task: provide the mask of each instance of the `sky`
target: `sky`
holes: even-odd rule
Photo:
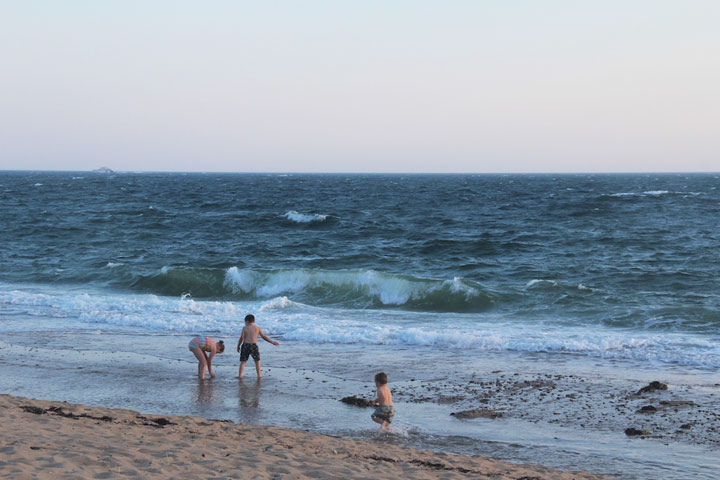
[[[175,0],[59,1],[0,0],[0,169],[87,170],[105,166],[122,171],[351,172],[605,172],[720,171],[720,2],[715,0],[546,0],[220,1],[204,2]]]

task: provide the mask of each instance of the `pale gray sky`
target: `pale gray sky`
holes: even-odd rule
[[[713,0],[638,0],[356,1],[76,1],[0,1],[0,169],[91,169],[105,165],[117,170],[423,172],[712,171],[720,169],[720,2]]]

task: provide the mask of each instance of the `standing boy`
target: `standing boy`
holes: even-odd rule
[[[394,416],[394,409],[391,391],[387,385],[388,381],[387,375],[383,372],[374,375],[375,383],[377,390],[377,399],[370,402],[371,404],[376,406],[375,410],[371,416],[372,420],[377,423],[381,424],[380,431],[390,431],[391,429],[390,425]]]
[[[266,341],[276,346],[280,344],[265,335],[261,328],[254,324],[255,318],[251,313],[244,318],[245,324],[238,342],[237,351],[240,352],[240,357],[239,378],[242,378],[246,363],[251,355],[255,363],[258,378],[262,377],[261,373],[260,356],[257,341],[258,335]]]

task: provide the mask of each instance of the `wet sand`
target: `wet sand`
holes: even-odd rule
[[[120,478],[246,478],[277,479],[331,478],[366,479],[426,478],[531,479],[600,479],[609,477],[558,470],[534,465],[517,465],[475,456],[465,456],[425,451],[378,442],[367,442],[277,427],[252,426],[188,416],[168,416],[146,415],[133,411],[34,400],[0,394],[0,418],[6,427],[0,437],[0,477],[10,479],[76,478],[87,479]]]
[[[507,373],[496,371],[472,376],[462,381],[441,379],[433,383],[409,382],[395,389],[394,396],[398,400],[414,403],[433,402],[451,407],[455,411],[450,414],[459,419],[484,418],[488,419],[511,418],[534,424],[542,423],[580,432],[587,431],[606,432],[616,436],[620,440],[626,437],[661,440],[664,444],[680,444],[693,445],[715,450],[720,448],[718,401],[717,394],[720,384],[709,384],[693,388],[686,385],[667,384],[660,382],[618,381],[611,383],[600,377],[552,374]]]

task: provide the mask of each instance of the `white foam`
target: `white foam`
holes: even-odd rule
[[[58,328],[70,331],[79,324],[89,331],[129,330],[136,332],[193,334],[199,332],[217,332],[223,335],[239,335],[246,313],[262,313],[258,321],[269,334],[287,340],[321,343],[378,345],[459,349],[475,352],[490,351],[543,352],[670,363],[720,368],[720,345],[715,339],[698,335],[648,331],[617,330],[600,325],[578,326],[527,321],[499,321],[476,315],[444,314],[442,323],[434,315],[362,310],[330,310],[308,307],[281,296],[264,302],[233,302],[197,301],[189,297],[173,298],[150,295],[121,295],[56,292],[43,293],[0,288],[0,307],[7,311],[9,305],[22,310],[27,317],[30,331],[40,322],[60,322]]]
[[[536,326],[532,327],[516,325],[499,327],[492,324],[481,324],[450,329],[435,329],[429,326],[404,328],[400,325],[354,325],[349,322],[328,323],[316,322],[296,326],[283,332],[282,338],[306,342],[417,346],[427,346],[475,351],[506,351],[540,353],[561,353],[597,357],[656,361],[710,367],[720,366],[720,346],[704,339],[687,336],[677,337],[669,334],[633,333],[618,333],[599,328],[593,329],[572,329],[561,327]]]
[[[270,300],[262,304],[259,309],[261,311],[284,310],[293,308],[297,308],[306,307],[306,306],[300,303],[291,301],[286,296],[282,296]]]
[[[322,222],[328,219],[329,217],[328,215],[318,214],[306,214],[292,210],[287,212],[283,216],[288,219],[296,223],[307,223]]]
[[[179,313],[198,315],[204,315],[204,309],[201,305],[197,303],[191,298],[189,294],[182,294],[180,303],[179,308],[175,311]]]
[[[115,268],[124,265],[123,263],[113,262],[108,262],[106,265],[107,268]]]

